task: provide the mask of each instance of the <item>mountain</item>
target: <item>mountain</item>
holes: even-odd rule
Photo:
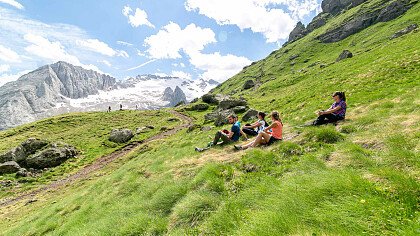
[[[194,152],[194,146],[205,147],[219,129],[230,129],[230,126],[214,127],[203,118],[208,114],[219,109],[213,104],[205,105],[203,99],[180,107],[155,111],[96,113],[80,113],[55,117],[0,132],[0,155],[33,136],[73,144],[83,155],[62,166],[45,170],[32,176],[18,178],[11,174],[0,176],[0,235],[72,235],[76,233],[87,235],[329,235],[419,235],[420,164],[419,160],[420,140],[420,65],[419,42],[420,4],[416,3],[403,14],[389,21],[368,21],[374,23],[349,35],[335,42],[323,42],[318,37],[328,32],[343,32],[349,28],[348,23],[363,16],[384,9],[398,10],[404,8],[390,7],[402,1],[367,0],[356,6],[348,5],[324,18],[325,12],[319,17],[325,24],[247,67],[211,91],[216,95],[226,95],[247,100],[249,107],[259,111],[279,111],[283,124],[283,140],[272,145],[234,152],[232,144],[210,148],[204,152]],[[328,108],[333,101],[331,94],[336,91],[345,91],[347,98],[347,112],[345,120],[334,125],[308,127],[303,124],[316,118],[315,111]],[[131,144],[114,145],[107,140],[112,129],[122,127],[135,130],[150,125],[156,127],[136,136]],[[192,126],[173,135],[159,135],[157,139],[148,139],[164,127],[170,129],[185,122]],[[173,119],[176,111],[184,113],[182,121]],[[353,3],[345,0],[323,0],[328,3]],[[204,109],[196,110],[188,109],[201,105]],[[242,145],[249,141],[241,141],[236,144]],[[88,173],[105,165],[103,169]]]
[[[63,113],[81,111],[94,111],[105,110],[110,106],[114,109],[119,109],[119,104],[122,104],[124,109],[157,109],[161,107],[176,105],[181,100],[191,100],[204,94],[217,85],[217,81],[187,80],[175,77],[162,77],[154,75],[140,75],[136,77],[120,81],[108,75],[101,74],[91,70],[86,70],[81,67],[75,66],[65,62],[58,62],[54,64],[44,66],[19,78],[17,81],[8,83],[0,88],[0,129],[3,129],[30,122],[43,118]],[[176,98],[169,100],[162,100],[162,95],[166,87],[175,88]],[[174,103],[175,99],[179,101]]]
[[[166,88],[162,97],[162,100],[169,102],[170,103],[166,106],[172,107],[178,104],[183,103],[187,103],[187,100],[185,95],[181,89],[177,86],[176,86],[175,90],[173,90],[169,87]]]

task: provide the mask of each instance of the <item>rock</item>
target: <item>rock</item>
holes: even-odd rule
[[[397,0],[387,5],[383,4],[379,4],[371,8],[373,9],[363,11],[354,15],[352,19],[347,20],[341,25],[336,27],[317,37],[321,42],[326,43],[337,42],[346,38],[349,36],[359,32],[364,29],[379,22],[388,21],[394,19],[403,14],[415,4],[410,2],[410,0]],[[335,0],[329,0],[332,1],[337,1]]]
[[[325,25],[327,21],[330,17],[330,14],[328,13],[320,13],[308,24],[307,29],[308,32],[311,32],[318,28],[319,28]]]
[[[43,148],[49,144],[48,141],[34,138],[29,138],[28,140],[24,141],[21,145],[23,148],[26,154],[29,155],[33,154],[39,150]]]
[[[254,87],[255,86],[255,82],[252,80],[248,80],[244,83],[243,88],[245,90],[250,89]]]
[[[297,40],[307,35],[307,31],[305,27],[302,22],[299,21],[295,27],[291,32],[289,36],[289,38],[288,42],[292,42]]]
[[[136,129],[136,134],[146,133],[150,131],[151,129],[147,127],[140,127]]]
[[[228,123],[227,121],[227,117],[232,114],[234,114],[235,113],[231,110],[217,110],[213,112],[206,114],[204,118],[205,118],[205,122],[207,122],[214,121],[214,125],[217,126],[221,126]]]
[[[195,130],[196,129],[201,128],[201,126],[197,124],[195,124],[189,127],[188,128],[187,133],[189,133]]]
[[[244,121],[248,121],[257,117],[258,113],[258,111],[253,109],[250,109],[243,115],[242,120]]]
[[[109,139],[109,141],[117,143],[124,143],[130,140],[134,137],[134,135],[132,131],[128,129],[114,129],[113,131],[112,129]]]
[[[0,155],[0,163],[8,161],[15,161],[19,163],[23,162],[28,156],[33,154],[42,149],[48,145],[48,141],[34,138],[30,138],[25,141],[15,148],[4,154]]]
[[[324,64],[320,64],[320,68],[322,69],[326,67],[328,65]]]
[[[210,106],[206,103],[199,103],[201,104],[196,104],[194,105],[190,108],[187,110],[196,111],[203,111],[207,110]]]
[[[321,4],[322,11],[325,13],[330,13],[334,15],[340,14],[342,10],[348,9],[359,5],[368,0],[323,0]]]
[[[299,57],[299,55],[297,54],[290,56],[289,59],[291,61]]]
[[[202,96],[203,103],[204,102],[210,104],[217,105],[219,104],[219,100],[217,99],[215,95],[211,94],[206,94]]]
[[[32,156],[27,158],[25,162],[27,167],[38,169],[48,168],[57,166],[69,159],[77,156],[78,152],[74,147],[64,144],[54,144],[52,148],[48,148]]]
[[[189,103],[194,103],[198,102],[199,98],[195,98]]]
[[[354,57],[353,56],[353,54],[348,50],[344,50],[339,56],[336,60],[336,62],[338,62],[345,59],[350,58]]]
[[[245,106],[238,106],[236,107],[235,107],[232,109],[236,115],[238,113],[242,113],[246,111],[247,111],[247,107]]]
[[[411,1],[409,0],[398,0],[391,3],[380,11],[379,14],[378,18],[375,20],[378,22],[386,22],[394,19],[403,14],[409,9],[412,7],[407,4]]]
[[[218,108],[222,109],[223,110],[229,109],[238,106],[247,106],[247,104],[246,100],[236,99],[226,99],[228,100],[224,100],[219,103]]]
[[[150,125],[147,125],[149,126],[145,126],[150,129],[155,129],[155,127]]]
[[[167,121],[171,122],[175,122],[180,120],[177,118],[173,118],[175,117],[167,119]]]
[[[209,131],[213,129],[213,127],[211,126],[205,126],[200,129],[202,131]]]
[[[164,126],[162,127],[161,127],[160,131],[167,131],[168,129],[168,127]]]
[[[13,149],[8,152],[1,155],[0,156],[0,163],[11,161],[14,161],[15,159],[15,155],[14,153],[15,149]]]
[[[16,173],[16,177],[26,177],[30,176],[30,172],[29,172],[24,168],[20,168]]]
[[[19,171],[20,170],[20,166],[14,161],[10,161],[0,164],[0,174],[6,174],[15,173]]]
[[[418,25],[416,24],[412,24],[410,25],[406,28],[402,30],[398,31],[390,37],[390,39],[394,39],[406,34],[407,34],[417,29],[418,27]]]

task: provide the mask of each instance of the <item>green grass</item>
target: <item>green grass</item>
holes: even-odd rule
[[[205,146],[219,127],[206,132],[198,129],[188,133],[184,130],[169,138],[152,142],[96,173],[90,178],[52,193],[37,196],[38,201],[26,206],[19,204],[1,210],[0,215],[0,234],[5,235],[315,235],[420,235],[420,227],[420,141],[420,63],[418,31],[390,41],[388,36],[412,23],[420,23],[420,5],[416,4],[407,14],[393,21],[377,24],[338,43],[322,44],[313,39],[332,25],[338,25],[361,7],[353,9],[297,42],[287,45],[288,53],[281,49],[235,76],[212,92],[246,97],[251,107],[267,111],[278,110],[283,115],[285,137],[295,137],[269,147],[237,152],[230,146],[218,147],[203,153],[194,153],[194,146]],[[311,127],[299,127],[304,123],[315,118],[314,111],[327,108],[332,102],[331,93],[337,90],[346,90],[348,98],[347,120],[337,126]],[[241,90],[243,83],[251,77],[257,77],[262,83],[258,90]],[[7,139],[19,141],[25,139],[19,130],[34,125],[34,129],[43,129],[38,123],[17,128]],[[204,126],[204,115],[215,107],[211,107],[207,112],[187,111],[197,125]],[[355,54],[354,58],[335,63],[336,59],[343,49],[349,49]],[[59,130],[67,130],[73,137],[77,130],[64,125]],[[289,56],[299,54],[294,66],[290,65]],[[151,112],[151,119],[161,119],[162,115]],[[88,127],[92,120],[82,119]],[[321,70],[320,63],[328,65]],[[97,143],[92,143],[92,148],[97,148]],[[108,119],[118,114],[113,112]]]
[[[112,129],[119,128],[128,128],[135,132],[136,128],[148,125],[154,125],[155,129],[135,136],[132,141],[142,140],[160,132],[160,128],[164,126],[168,127],[172,127],[180,123],[166,121],[174,115],[164,111],[119,111],[110,113],[100,112],[67,114],[25,125],[5,131],[0,132],[0,153],[5,152],[18,145],[22,142],[31,137],[45,139],[54,142],[59,141],[67,143],[76,147],[82,154],[76,159],[70,159],[64,164],[55,168],[51,168],[36,177],[28,177],[16,179],[13,174],[0,176],[0,181],[5,180],[12,180],[14,185],[10,188],[6,188],[0,193],[0,197],[8,196],[15,194],[18,184],[20,191],[29,189],[56,179],[62,178],[63,175],[76,171],[80,168],[92,162],[97,158],[110,153],[122,147],[125,144],[116,144],[107,140]],[[168,118],[162,120],[159,116]]]

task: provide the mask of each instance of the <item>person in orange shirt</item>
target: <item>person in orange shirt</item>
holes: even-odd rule
[[[238,150],[244,150],[250,147],[255,147],[259,145],[270,145],[278,141],[282,141],[282,134],[283,124],[280,118],[279,112],[275,111],[274,110],[271,114],[271,118],[273,123],[268,127],[264,129],[264,131],[259,133],[255,140],[243,146],[237,145],[233,146]]]

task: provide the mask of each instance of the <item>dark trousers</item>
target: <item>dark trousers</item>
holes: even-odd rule
[[[313,125],[318,126],[316,125],[321,125],[330,123],[334,123],[340,120],[343,120],[344,118],[345,117],[338,116],[334,114],[326,114],[324,115],[320,115],[313,123]]]
[[[224,145],[225,144],[232,142],[232,141],[227,135],[220,131],[218,131],[215,136],[214,140],[213,141],[213,145],[217,145],[217,142],[218,144],[219,140],[222,140]]]
[[[252,136],[257,136],[258,134],[258,132],[253,129],[249,128],[243,128],[242,131],[246,134]]]

